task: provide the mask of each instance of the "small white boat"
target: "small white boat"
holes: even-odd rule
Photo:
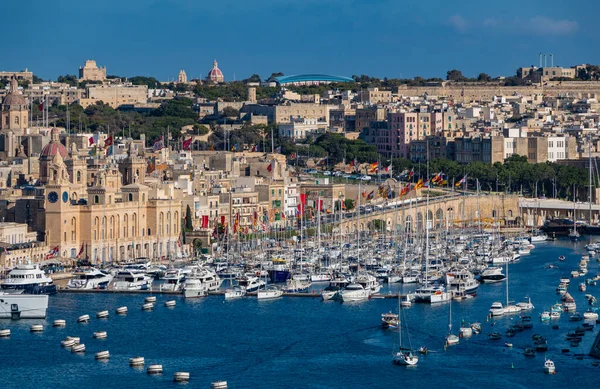
[[[149,296],[145,298],[145,302],[148,303],[152,303],[156,302],[156,296]]]
[[[402,308],[408,308],[412,307],[412,303],[410,299],[408,298],[404,299],[402,299],[400,304]]]
[[[76,344],[71,348],[71,352],[74,353],[82,353],[86,351],[85,345],[83,344]]]
[[[65,339],[67,340],[71,340],[75,343],[73,344],[79,344],[80,342],[80,337],[77,337],[69,336]]]
[[[107,332],[105,331],[97,331],[99,332],[94,332],[93,337],[97,339],[103,339],[107,338]]]
[[[96,317],[99,318],[108,318],[109,316],[109,312],[106,310],[98,312],[97,311]]]
[[[162,374],[163,372],[163,366],[159,364],[151,364],[153,365],[149,365],[147,369],[147,374]]]
[[[459,337],[453,334],[449,334],[446,338],[446,345],[448,345],[449,346],[458,344],[460,340]]]
[[[493,316],[501,316],[503,315],[505,311],[503,306],[501,302],[493,302],[489,310],[490,315]]]
[[[176,305],[176,300],[169,300],[164,303],[165,308],[166,307],[175,307]]]
[[[105,350],[106,351],[101,351],[96,353],[95,355],[95,359],[98,360],[105,360],[110,358],[110,354],[109,351]]]
[[[580,283],[579,286],[579,290],[582,292],[586,292],[587,288],[585,283]]]
[[[551,312],[545,311],[540,314],[540,320],[543,321],[549,321],[551,318]]]
[[[234,287],[226,290],[224,296],[225,300],[235,299],[243,297],[246,295],[246,290],[244,287],[240,286],[236,286]]]
[[[526,297],[520,302],[516,304],[521,310],[532,310],[535,308],[531,301],[531,299],[530,297]]]
[[[583,313],[583,318],[586,320],[597,320],[599,317],[598,313],[591,311],[587,311]]]
[[[154,306],[154,303],[150,302],[148,302],[142,305],[142,310],[147,311],[153,310]]]
[[[10,337],[11,333],[11,330],[9,329],[3,329],[1,330],[0,331],[0,337]]]
[[[145,360],[144,357],[138,356],[129,359],[129,365],[132,366],[142,366],[145,364]]]
[[[211,389],[227,389],[228,386],[227,381],[216,381],[211,383]]]
[[[81,315],[77,320],[78,323],[86,323],[90,321],[90,316],[86,314],[85,315]]]
[[[174,375],[174,381],[177,382],[185,382],[189,381],[190,377],[190,373],[188,372],[176,372]]]
[[[546,359],[544,365],[544,372],[547,374],[555,374],[555,365],[553,361],[549,359]]]
[[[556,319],[560,319],[561,315],[561,312],[557,311],[552,311],[550,314],[550,319],[554,320]]]
[[[259,300],[274,299],[279,298],[283,296],[283,291],[274,287],[267,287],[269,288],[259,290],[257,293],[257,297]]]
[[[60,319],[56,319],[58,320],[54,320],[53,325],[53,327],[66,327],[66,320]]]
[[[128,308],[125,306],[124,306],[116,309],[116,313],[120,315],[124,315],[128,313]]]
[[[43,325],[39,325],[39,324],[37,325],[33,325],[30,327],[30,331],[33,332],[42,332],[44,329]]]
[[[461,327],[459,329],[459,333],[461,337],[466,338],[471,337],[473,334],[473,330],[469,324],[467,323],[468,324],[461,325]]]

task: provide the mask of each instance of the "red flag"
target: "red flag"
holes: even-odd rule
[[[188,139],[183,141],[182,146],[183,149],[186,150],[190,150],[192,143],[193,138],[191,137]]]
[[[267,168],[268,172],[272,172],[272,162]]]
[[[221,215],[221,225],[225,225],[226,217],[225,215]]]
[[[84,244],[82,243],[80,250],[76,257],[77,258],[78,258],[83,254],[84,250]]]
[[[44,109],[44,104],[45,104],[43,100],[42,100],[40,104],[38,106],[39,111],[43,111]]]
[[[92,146],[94,143],[94,137],[90,137],[88,140],[89,142],[89,146]]]
[[[209,217],[208,215],[204,215],[203,217],[202,215],[202,228],[208,228],[209,224]]]
[[[104,145],[105,149],[107,147],[109,147],[113,145],[113,139],[112,135],[110,136],[105,140]]]

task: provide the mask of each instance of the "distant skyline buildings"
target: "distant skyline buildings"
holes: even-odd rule
[[[265,78],[275,71],[290,74],[322,73],[348,76],[365,74],[382,78],[444,77],[448,69],[459,69],[469,78],[483,71],[491,76],[512,75],[519,66],[538,65],[538,52],[553,53],[556,67],[585,63],[600,63],[600,53],[595,36],[595,16],[600,10],[600,3],[592,2],[584,7],[566,7],[561,0],[523,2],[514,0],[482,4],[474,0],[463,0],[460,4],[437,1],[407,4],[382,0],[367,1],[309,0],[301,2],[267,0],[249,1],[227,0],[205,4],[189,0],[167,1],[150,1],[132,0],[125,3],[114,0],[107,0],[101,4],[67,0],[58,3],[33,0],[26,20],[7,17],[2,27],[19,38],[4,40],[0,69],[17,70],[28,68],[41,78],[54,80],[60,75],[75,74],[85,59],[94,58],[108,68],[108,73],[125,77],[152,76],[160,80],[177,80],[179,69],[186,69],[188,79],[204,79],[213,59],[217,58],[227,81],[247,78],[256,73]],[[22,3],[15,0],[5,0],[2,7],[6,15],[22,13]]]

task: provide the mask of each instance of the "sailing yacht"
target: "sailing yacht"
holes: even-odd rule
[[[454,345],[459,343],[459,337],[456,335],[452,333],[452,302],[450,302],[449,315],[448,334],[446,337],[446,344],[447,346]]]
[[[401,299],[398,295],[399,308],[398,319],[399,331],[398,329],[399,337],[399,347],[398,352],[395,353],[393,357],[393,363],[395,364],[407,366],[413,366],[417,364],[419,359],[416,353],[413,352],[412,347],[410,343],[410,337],[408,337],[409,343],[410,348],[403,348],[402,341],[402,322],[406,322],[406,318],[403,314],[403,311],[400,304]],[[407,336],[408,334],[408,329],[406,326]]]
[[[508,266],[508,262],[506,265],[506,305],[502,306],[502,303],[498,302],[494,302],[491,307],[489,311],[492,316],[501,316],[505,314],[511,314],[520,313],[522,309],[522,306],[515,304],[511,304],[509,300],[509,283],[508,279],[509,277]]]

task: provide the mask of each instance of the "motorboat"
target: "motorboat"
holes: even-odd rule
[[[328,285],[321,293],[321,297],[323,301],[327,301],[336,299],[340,290],[342,289],[341,287],[334,285]]]
[[[379,292],[381,288],[381,284],[377,281],[376,277],[368,273],[359,273],[356,277],[355,282],[361,284],[365,290],[369,290],[370,294],[374,294]]]
[[[172,291],[174,292],[179,291],[182,289],[184,282],[186,278],[184,273],[183,273],[182,269],[171,269],[166,271],[163,278],[163,282],[160,287],[161,290],[166,291]]]
[[[446,289],[450,292],[458,292],[464,295],[468,295],[475,296],[479,287],[479,282],[475,278],[472,272],[468,270],[464,269],[459,269],[461,270],[451,271],[446,273],[445,276]]]
[[[549,359],[546,359],[544,365],[544,372],[547,374],[555,374],[555,365],[553,361]]]
[[[530,236],[529,241],[532,243],[539,243],[547,241],[548,237],[548,235],[543,232],[539,232]]]
[[[110,283],[113,279],[113,275],[102,271],[95,268],[90,268],[85,270],[79,271],[74,273],[75,278],[69,280],[67,285],[67,289],[83,289],[87,290],[96,289],[106,289]]]
[[[272,282],[277,283],[284,283],[290,276],[290,272],[289,268],[286,263],[285,259],[281,258],[274,258],[272,261],[272,267],[268,271],[269,277]]]
[[[493,302],[489,310],[490,315],[493,316],[501,316],[505,314],[504,308],[501,302]]]
[[[113,279],[111,285],[114,290],[149,290],[151,287],[153,278],[144,274],[140,272],[135,272],[131,270],[119,270]]]
[[[493,283],[505,281],[506,277],[502,272],[502,269],[498,267],[489,267],[483,271],[480,275],[480,281],[484,283]]]
[[[310,277],[310,281],[313,282],[327,282],[331,281],[332,277],[331,274],[327,273],[319,273],[315,274],[312,274]]]
[[[240,286],[233,286],[235,287],[226,290],[224,296],[225,300],[228,300],[240,298],[244,297],[246,294],[246,290],[244,287]]]
[[[368,300],[371,294],[370,290],[364,288],[362,284],[358,283],[351,283],[340,291],[338,295],[343,302],[360,301]]]
[[[503,337],[502,336],[500,333],[496,332],[493,332],[489,334],[488,335],[488,339],[493,340],[499,340]]]
[[[195,298],[204,297],[208,295],[208,293],[203,284],[202,281],[196,278],[186,278],[183,284],[183,293],[185,298]]]
[[[411,351],[399,351],[394,355],[393,359],[393,363],[398,365],[413,366],[417,364],[418,362],[418,356]]]
[[[390,312],[388,313],[383,313],[381,316],[381,324],[383,329],[393,328],[397,328],[399,324],[399,318],[398,314],[397,314]]]
[[[311,282],[309,281],[300,280],[294,279],[287,279],[286,284],[283,289],[285,292],[292,293],[307,292],[310,286],[311,286]]]
[[[567,292],[564,296],[563,307],[564,311],[571,312],[572,312],[576,311],[576,304],[572,296]]]
[[[584,311],[583,318],[586,320],[597,320],[599,316],[597,312],[591,311],[586,311],[585,313]]]
[[[437,303],[445,302],[451,300],[452,293],[446,291],[443,286],[427,285],[422,287],[415,290],[414,295],[416,302]]]
[[[258,300],[262,300],[273,299],[279,298],[283,296],[283,291],[273,286],[269,286],[264,289],[259,289],[257,293],[257,296]]]
[[[6,279],[0,284],[2,290],[9,291],[22,291],[26,294],[46,294],[48,295],[55,294],[57,289],[52,279],[46,275],[44,271],[40,269],[38,264],[26,264],[24,265],[18,265],[11,270],[7,275]]]
[[[536,353],[534,348],[529,347],[524,350],[524,355],[528,357],[534,357]]]
[[[548,321],[551,320],[551,312],[545,311],[540,314],[540,320],[544,322],[544,321]]]
[[[255,276],[244,276],[240,278],[238,278],[238,285],[244,287],[247,292],[252,292],[256,291],[260,288],[265,286],[266,284],[264,280],[262,280]]]
[[[577,312],[569,316],[569,321],[575,322],[577,321],[581,321],[583,320],[583,316],[579,313]]]
[[[459,333],[461,337],[466,338],[471,337],[473,334],[473,329],[471,326],[471,324],[463,321],[461,324],[461,326],[459,328]]]
[[[15,320],[20,319],[42,319],[46,318],[49,297],[45,294],[39,294],[35,295],[31,294],[0,292],[0,319],[11,319]]]

